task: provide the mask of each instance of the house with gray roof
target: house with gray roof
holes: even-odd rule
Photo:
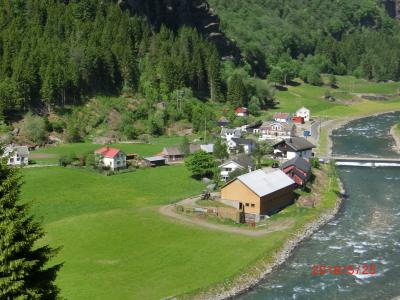
[[[221,190],[221,201],[226,204],[236,207],[245,214],[245,218],[247,222],[256,222],[268,216],[277,212],[287,206],[293,203],[294,197],[295,182],[282,171],[278,169],[268,169],[257,170],[240,176],[224,185]]]
[[[310,159],[313,155],[312,149],[316,147],[316,146],[303,137],[293,137],[286,139],[282,140],[273,145],[274,151],[274,155],[279,158],[290,159],[297,157],[302,157],[308,159]]]
[[[222,180],[226,181],[228,180],[231,173],[239,169],[243,171],[244,172],[250,172],[254,170],[255,168],[254,162],[250,156],[243,154],[234,158],[227,160],[218,167],[220,170],[220,175]]]
[[[254,141],[250,139],[240,138],[233,138],[227,142],[228,150],[229,154],[230,153],[240,152],[240,149],[242,146],[244,153],[249,154],[251,154],[254,148],[255,144],[255,142]]]
[[[301,157],[296,157],[290,160],[289,160],[282,164],[281,169],[282,171],[295,181],[298,186],[303,186],[307,183],[311,176],[311,164],[308,160]]]
[[[240,138],[242,137],[242,133],[241,129],[236,129],[222,128],[220,134],[221,138],[227,141],[229,141],[233,138]]]
[[[183,161],[184,157],[185,156],[183,152],[179,147],[175,146],[173,147],[164,147],[163,151],[157,156],[162,156],[167,159],[165,160],[168,162],[176,162]]]
[[[19,166],[28,165],[29,163],[29,150],[27,146],[20,146],[10,145],[5,147],[3,153],[2,157],[5,157],[7,160],[7,164],[13,166]]]

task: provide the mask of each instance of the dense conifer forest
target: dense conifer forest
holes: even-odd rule
[[[391,18],[383,5],[384,1],[370,0],[340,0],[336,1],[326,0],[250,0],[246,1],[236,0],[208,0],[222,20],[222,29],[238,43],[248,61],[253,63],[253,69],[259,76],[266,76],[271,73],[274,80],[283,81],[283,75],[287,74],[288,55],[299,62],[303,66],[300,70],[300,75],[306,80],[317,83],[315,73],[334,73],[339,75],[348,74],[374,80],[398,80],[400,76],[400,28],[397,20]]]
[[[223,114],[232,120],[233,109],[238,106],[247,106],[254,117],[262,109],[274,106],[274,87],[289,84],[298,77],[313,85],[323,85],[321,74],[325,73],[342,75],[346,74],[377,81],[400,79],[400,26],[396,20],[390,17],[381,1],[371,0],[338,1],[318,0],[248,0],[171,1],[55,0],[5,0],[0,2],[0,123],[2,132],[9,132],[9,124],[21,118],[28,112],[34,112],[26,120],[35,121],[35,114],[45,118],[39,127],[65,134],[67,141],[79,141],[101,125],[128,139],[144,134],[162,135],[167,128],[180,121],[190,125],[196,132],[207,126],[204,119],[214,123]],[[98,99],[103,96],[121,97],[117,100]],[[46,116],[59,115],[49,123]],[[239,48],[242,55],[236,55]]]

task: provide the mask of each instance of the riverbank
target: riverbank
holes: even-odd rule
[[[393,148],[396,152],[400,154],[400,123],[396,124],[391,127],[390,133],[392,136],[395,142],[395,146]]]
[[[335,119],[331,119],[324,121],[321,125],[321,133],[318,139],[316,152],[318,157],[327,157],[331,156],[332,152],[333,144],[331,137],[332,132],[344,126],[353,121],[362,119],[381,115],[397,111],[400,111],[400,109],[394,109],[396,110],[385,111],[357,116],[353,117],[348,117]],[[397,141],[395,135],[391,133],[396,141],[396,143],[400,154],[400,138],[397,134]]]
[[[319,216],[308,222],[299,230],[293,233],[293,237],[286,241],[281,249],[276,253],[272,259],[263,259],[250,268],[242,274],[230,281],[208,290],[200,292],[194,296],[183,297],[202,300],[209,299],[226,299],[234,297],[244,293],[255,287],[268,275],[275,270],[286,261],[301,242],[308,238],[322,226],[334,219],[340,208],[345,197],[345,190],[343,185],[339,178],[334,166],[326,166],[327,177],[329,177],[329,183],[326,189],[322,191],[320,196],[322,200],[319,205],[321,210]],[[332,200],[334,200],[334,207],[326,207]]]

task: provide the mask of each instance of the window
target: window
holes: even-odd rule
[[[255,204],[251,204],[251,207],[254,208],[255,206]]]
[[[246,203],[245,206],[248,207],[251,205],[248,203]]]

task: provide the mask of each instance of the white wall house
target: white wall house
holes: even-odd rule
[[[289,113],[285,113],[277,112],[279,113],[275,113],[273,117],[273,120],[277,122],[286,123],[290,121],[290,115]]]
[[[251,154],[253,151],[254,147],[254,143],[252,140],[241,138],[232,138],[227,142],[228,150],[229,153],[233,153],[239,149],[241,147],[243,147],[244,153],[249,154]]]
[[[310,114],[311,114],[310,110],[305,107],[304,107],[300,108],[300,109],[296,111],[296,116],[299,117],[303,117],[304,119],[304,121],[309,122],[310,120]]]
[[[6,147],[5,146],[4,152],[2,156],[7,158],[7,164],[13,166],[19,166],[28,165],[29,163],[29,150],[27,146],[15,146],[11,145]]]
[[[233,138],[241,138],[242,134],[242,133],[241,129],[236,129],[222,128],[221,131],[221,135],[220,133],[221,138],[227,141],[229,141]]]
[[[271,121],[267,121],[269,122],[264,122],[260,128],[259,129],[260,140],[279,140],[289,138],[295,136],[296,132],[296,126],[293,124],[284,123]]]
[[[219,166],[221,179],[225,181],[227,181],[229,177],[230,174],[238,169],[240,169],[244,171],[250,172],[254,170],[254,165],[250,157],[243,155],[242,155],[234,159],[230,160],[229,160],[225,162]]]
[[[273,145],[274,151],[274,155],[279,158],[287,159],[291,159],[295,158],[300,157],[307,159],[313,158],[313,153],[312,149],[316,147],[307,140],[301,137],[291,137],[293,138],[283,140]]]
[[[112,170],[123,169],[127,167],[126,158],[126,154],[121,151],[121,150],[114,148],[112,148],[107,146],[99,149],[95,151],[95,154],[98,160],[100,166],[104,167],[108,167]]]

